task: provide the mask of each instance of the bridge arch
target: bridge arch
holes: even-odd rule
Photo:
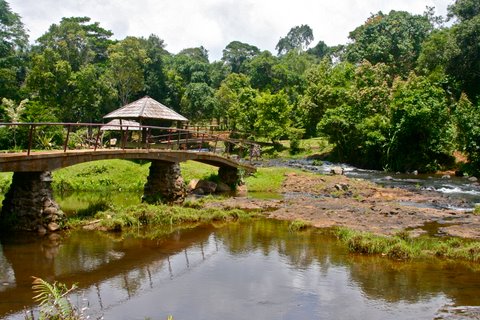
[[[239,168],[251,173],[256,169],[248,164],[239,162],[234,159],[209,152],[202,152],[187,150],[124,149],[103,149],[99,150],[76,150],[27,153],[5,154],[0,155],[0,171],[7,172],[14,172],[10,188],[5,197],[0,215],[0,227],[4,228],[45,232],[58,230],[65,216],[54,200],[51,186],[52,178],[50,171],[86,162],[111,159],[142,160],[151,161],[150,170],[144,189],[144,200],[148,202],[182,203],[186,194],[185,185],[182,178],[179,163],[186,161],[195,161],[219,167],[219,175],[221,180],[230,185],[236,183],[239,179]]]

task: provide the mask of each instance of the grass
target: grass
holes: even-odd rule
[[[226,210],[214,208],[202,209],[204,208],[195,208],[176,206],[141,204],[124,208],[120,207],[112,207],[104,211],[96,213],[94,217],[99,223],[102,228],[108,231],[120,231],[130,228],[149,226],[170,226],[188,223],[204,223],[222,221],[228,221],[245,219],[254,217],[258,214],[254,212],[246,212],[238,209]],[[83,224],[78,217],[70,221],[70,225]]]
[[[107,190],[130,191],[142,191],[147,179],[150,163],[137,163],[132,161],[115,159],[83,163],[54,171],[53,189],[58,192],[73,191],[98,191]],[[196,178],[201,179],[209,177],[217,173],[218,168],[208,165],[190,161],[181,164],[182,176],[187,183],[192,179]],[[2,182],[0,177],[0,188]]]
[[[416,238],[411,238],[407,231],[402,231],[393,236],[381,236],[366,232],[361,232],[339,227],[335,232],[336,237],[347,246],[350,252],[362,254],[376,254],[386,256],[393,259],[405,260],[417,258],[421,258],[436,257],[448,259],[469,261],[474,262],[480,262],[480,242],[465,239],[453,238],[448,238],[442,239],[425,236]]]
[[[279,142],[283,146],[282,150],[275,150],[275,148],[262,148],[263,150],[262,156],[269,158],[292,158],[294,159],[303,158],[314,155],[322,155],[330,153],[332,151],[333,147],[326,139],[317,137],[317,138],[304,139],[300,140],[299,145],[299,150],[292,154],[290,148],[290,140],[283,140]]]
[[[254,192],[279,192],[281,188],[283,182],[285,178],[285,174],[291,172],[302,172],[298,170],[286,168],[270,167],[265,168],[258,168],[257,172],[253,175],[245,179],[249,191]]]

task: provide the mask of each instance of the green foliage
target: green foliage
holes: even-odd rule
[[[455,115],[457,130],[457,140],[461,151],[465,152],[470,163],[468,173],[475,175],[480,174],[480,106],[476,106],[470,102],[465,94],[463,93],[456,106]]]
[[[392,130],[391,137],[388,143],[387,158],[387,166],[393,171],[407,171],[418,170],[422,172],[430,172],[452,164],[453,159],[454,141],[452,122],[445,92],[442,88],[424,78],[412,75],[405,81],[397,81],[394,85],[392,97],[391,115]]]
[[[255,46],[240,42],[241,41],[232,41],[227,45],[223,51],[222,61],[224,61],[230,68],[232,73],[241,73],[243,65],[246,61],[250,60],[260,53],[260,50]]]
[[[87,319],[83,312],[73,305],[71,301],[69,300],[68,295],[77,288],[74,284],[70,289],[64,284],[55,282],[51,284],[40,278],[34,277],[32,288],[35,295],[33,299],[39,303],[40,310],[39,315],[39,320],[47,319],[58,320],[74,320]],[[25,315],[25,318],[29,320],[34,320],[34,316]]]
[[[277,44],[276,49],[279,55],[283,54],[295,49],[300,50],[305,50],[308,46],[313,40],[314,38],[312,29],[307,25],[302,25],[291,28],[286,37],[281,38]]]
[[[349,37],[353,42],[347,46],[345,55],[348,61],[356,63],[366,60],[373,64],[384,63],[389,67],[390,74],[395,75],[407,76],[415,67],[417,59],[421,50],[421,45],[433,28],[427,16],[415,15],[402,11],[392,11],[386,15],[381,12],[370,16],[363,26],[358,27],[350,33]]]
[[[116,89],[123,105],[129,103],[134,95],[141,91],[144,87],[145,82],[144,75],[144,69],[146,64],[150,62],[147,52],[140,39],[133,37],[128,37],[123,40],[109,47],[108,50],[109,63],[108,70],[108,79]]]

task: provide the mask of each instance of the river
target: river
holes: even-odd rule
[[[105,319],[166,319],[169,314],[177,319],[432,319],[448,306],[480,306],[480,266],[473,264],[463,264],[437,260],[401,262],[379,257],[352,255],[334,239],[315,229],[297,232],[290,231],[286,222],[259,219],[254,221],[181,228],[165,236],[158,230],[138,230],[132,234],[110,234],[80,231],[40,238],[23,234],[2,239],[0,254],[0,319],[22,319],[22,307],[32,308],[31,276],[36,275],[50,281],[56,280],[67,284],[78,283],[79,293],[71,298],[75,303],[88,307],[87,313],[94,319],[101,316]]]

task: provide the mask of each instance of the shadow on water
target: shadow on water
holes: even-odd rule
[[[290,232],[287,222],[263,220],[258,221],[189,227],[173,230],[139,230],[131,234],[105,234],[94,232],[75,232],[51,237],[33,238],[20,234],[2,237],[0,257],[0,318],[20,319],[23,306],[31,306],[30,275],[40,276],[49,281],[55,280],[69,284],[76,282],[82,291],[73,300],[81,303],[82,296],[88,300],[90,313],[95,316],[104,315],[104,319],[143,319],[147,317],[163,320],[169,313],[180,319],[244,319],[247,313],[249,318],[268,319],[290,318],[295,319],[361,318],[366,319],[432,319],[436,312],[445,305],[480,305],[480,266],[473,264],[461,264],[438,260],[399,262],[380,257],[368,257],[349,254],[335,239],[314,229],[298,232]]]

